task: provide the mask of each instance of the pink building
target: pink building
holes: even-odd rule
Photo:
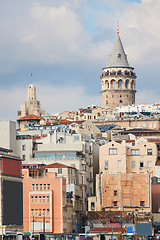
[[[67,231],[66,217],[66,207],[65,209],[66,201],[66,180],[62,178],[57,178],[55,173],[50,173],[44,172],[42,176],[38,176],[35,178],[29,176],[29,169],[23,169],[22,171],[24,179],[23,180],[23,218],[24,232],[37,233],[45,232],[50,233],[61,233]]]

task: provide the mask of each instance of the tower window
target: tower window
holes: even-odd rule
[[[118,83],[118,87],[121,88],[122,86],[122,82],[120,80]]]
[[[121,54],[119,52],[118,54],[118,58],[121,58]]]
[[[125,84],[125,88],[128,88],[128,81],[126,81]]]

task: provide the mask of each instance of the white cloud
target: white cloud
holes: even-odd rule
[[[101,98],[100,94],[98,95],[92,96],[88,96],[85,92],[85,91],[84,87],[80,86],[73,87],[71,86],[64,86],[60,85],[55,87],[53,86],[39,85],[36,86],[37,92],[37,99],[40,100],[43,109],[44,109],[46,113],[51,113],[49,114],[60,112],[67,110],[76,110],[82,107],[85,107],[89,105],[101,105]],[[15,122],[17,115],[16,117],[17,112],[20,108],[20,105],[23,104],[27,97],[27,89],[23,88],[13,88],[15,89],[0,90],[0,110],[1,108],[0,116],[0,120],[14,120]]]
[[[154,90],[140,90],[142,91],[138,91],[136,95],[136,104],[143,104],[147,103],[145,104],[149,103],[151,104],[154,103],[160,103],[160,95],[155,92]]]

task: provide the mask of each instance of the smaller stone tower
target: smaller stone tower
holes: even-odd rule
[[[103,68],[103,72],[101,76],[101,82],[102,88],[101,92],[102,96],[102,107],[105,109],[113,109],[117,107],[122,106],[131,105],[135,103],[135,92],[136,94],[135,85],[136,74],[133,72],[134,68],[129,66],[128,59],[127,61],[127,56],[123,48],[119,34],[119,27],[117,24],[117,37],[111,54],[109,57],[109,62],[107,67]]]
[[[20,105],[20,111],[18,111],[17,118],[18,119],[27,115],[35,115],[39,117],[41,117],[45,113],[43,109],[41,109],[40,103],[41,102],[37,100],[36,95],[36,89],[35,87],[31,82],[28,87],[27,94],[27,100],[23,103],[25,104]]]

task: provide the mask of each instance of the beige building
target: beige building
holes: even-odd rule
[[[124,173],[149,173],[152,175],[150,176],[155,176],[155,166],[157,159],[158,153],[157,146],[154,142],[150,142],[146,139],[142,137],[129,142],[124,141],[118,142],[112,141],[100,147],[99,153],[101,154],[99,156],[100,172],[111,174]]]
[[[118,142],[112,141],[100,147],[99,152],[99,167],[100,169],[99,174],[96,175],[96,196],[88,199],[89,211],[100,211],[104,210],[106,211],[110,210],[117,211],[121,206],[121,211],[134,211],[138,208],[138,211],[151,212],[151,194],[150,185],[151,183],[150,178],[159,174],[159,168],[157,164],[158,148],[156,142],[153,142],[142,137],[139,138],[134,140],[128,141],[123,140]]]
[[[103,68],[103,72],[101,76],[101,82],[102,88],[101,92],[102,96],[102,107],[105,109],[113,109],[120,106],[131,105],[135,103],[135,92],[136,94],[135,85],[136,74],[133,72],[134,68],[129,66],[128,59],[127,61],[127,56],[123,48],[119,34],[119,28],[117,28],[117,37],[111,54],[109,57],[109,62],[107,67]]]

